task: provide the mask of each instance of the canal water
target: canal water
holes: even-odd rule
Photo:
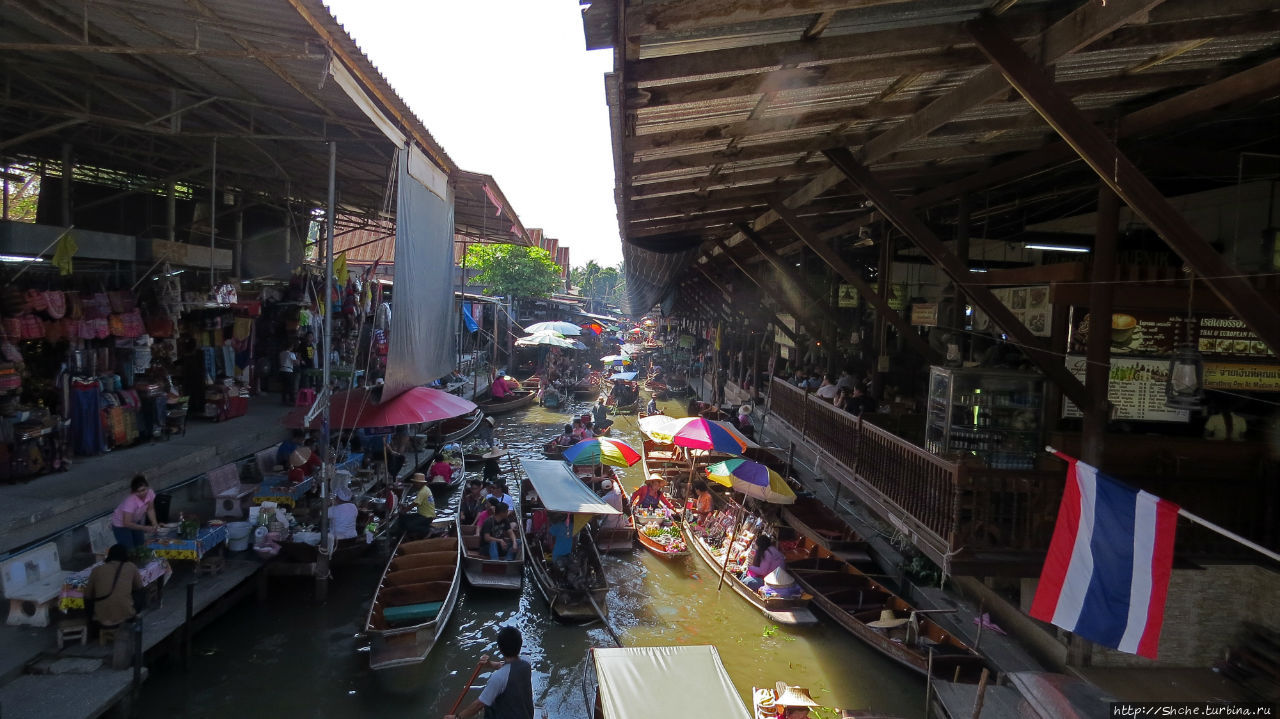
[[[153,668],[140,699],[138,716],[180,718],[409,717],[435,719],[449,710],[483,653],[496,654],[497,628],[512,624],[524,632],[524,654],[534,666],[535,700],[550,719],[582,719],[589,716],[582,689],[587,650],[594,646],[613,646],[603,626],[566,626],[550,620],[545,603],[527,579],[520,596],[465,589],[443,637],[427,659],[421,691],[407,696],[383,692],[369,670],[359,634],[386,557],[372,557],[365,563],[334,574],[328,601],[320,606],[310,600],[310,580],[275,580],[267,603],[243,602],[197,635],[189,669],[172,660]],[[818,626],[792,629],[777,626],[727,588],[717,593],[717,574],[694,556],[668,563],[639,548],[631,554],[605,556],[605,570],[613,586],[608,601],[609,619],[627,645],[714,644],[748,707],[752,687],[773,686],[778,680],[807,687],[823,705],[872,710],[904,717],[923,715],[924,680],[873,652],[825,617]],[[570,418],[570,411],[535,407],[498,418],[497,434],[517,456],[540,457],[539,448]],[[639,447],[641,438],[634,416],[618,417],[612,436]],[[663,694],[661,682],[653,684],[653,714],[661,717],[666,704],[681,699]],[[640,465],[620,472],[629,490],[640,482]],[[451,512],[459,498],[455,495],[440,500],[442,516]],[[674,416],[683,416],[682,405],[670,401],[664,409]],[[584,413],[589,403],[575,403],[569,409]]]

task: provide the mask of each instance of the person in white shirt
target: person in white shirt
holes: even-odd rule
[[[327,511],[330,522],[330,532],[335,540],[350,539],[357,537],[356,525],[358,509],[353,502],[353,496],[351,490],[347,487],[340,487],[335,491],[334,503]]]
[[[606,479],[601,482],[601,488],[605,490],[605,494],[602,497],[606,503],[621,513],[624,512],[622,496],[613,481]],[[602,526],[605,528],[616,528],[624,526],[626,517],[622,514],[617,515],[610,515],[604,519]]]
[[[839,389],[830,374],[824,376],[823,380],[816,393],[819,398],[829,401],[833,401]]]
[[[279,376],[281,383],[282,405],[295,405],[298,386],[298,374],[295,370],[298,362],[296,352],[290,347],[286,347],[278,354]]]

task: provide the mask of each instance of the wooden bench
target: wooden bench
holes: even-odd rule
[[[240,519],[245,516],[248,498],[256,491],[256,487],[241,484],[239,468],[236,463],[229,463],[208,472],[207,476],[215,503],[215,516]]]
[[[65,579],[71,572],[62,569],[57,548],[53,543],[45,543],[11,558],[0,564],[0,589],[11,604],[7,624],[12,625],[49,626],[49,607],[59,598]]]

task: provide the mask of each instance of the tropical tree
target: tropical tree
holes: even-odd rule
[[[570,283],[578,287],[582,295],[597,304],[606,303],[617,303],[624,284],[623,268],[621,263],[615,267],[602,267],[592,259],[585,265],[571,269]]]
[[[520,298],[548,297],[561,286],[561,269],[555,264],[549,252],[540,248],[501,244],[478,244],[467,247],[466,268],[479,270],[473,281],[487,287],[486,294]]]

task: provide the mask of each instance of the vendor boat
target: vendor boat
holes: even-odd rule
[[[548,604],[554,619],[577,623],[603,618],[607,610],[606,599],[610,585],[604,573],[602,561],[591,532],[578,531],[574,540],[575,545],[568,572],[563,571],[552,562],[549,552],[543,552],[541,546],[531,547],[526,556],[535,585]],[[563,462],[525,459],[520,462],[526,476],[521,488],[521,497],[533,499],[521,502],[521,522],[527,522],[537,510],[594,515],[617,515],[617,511],[601,500]],[[542,538],[530,538],[537,543]]]
[[[630,501],[632,509],[632,517],[636,527],[636,538],[643,547],[662,559],[673,559],[688,556],[689,550],[683,535],[681,518],[679,513],[665,495],[661,498],[662,504],[659,508],[646,510],[637,507],[634,492]]]
[[[526,550],[522,524],[516,514],[521,543],[513,560],[497,559],[490,559],[479,533],[481,528],[477,525],[461,525],[459,531],[464,546],[463,572],[470,586],[484,589],[507,590],[519,591],[522,587]]]
[[[451,532],[453,536],[413,541],[401,541],[393,553],[382,575],[366,620],[364,631],[371,641],[369,657],[370,667],[380,679],[388,680],[392,687],[409,689],[421,686],[417,671],[405,671],[420,667],[439,639],[457,602],[462,578],[462,545],[457,534],[457,518],[434,521],[433,527]]]
[[[428,443],[439,446],[461,441],[477,430],[484,416],[483,411],[479,409],[469,414],[440,421],[428,431]]]
[[[478,407],[487,415],[496,415],[508,413],[532,405],[536,398],[536,392],[520,390],[498,399],[490,399],[477,403]]]
[[[889,658],[922,674],[928,671],[930,648],[932,652],[933,675],[938,678],[968,682],[978,682],[985,661],[975,650],[928,618],[928,613],[919,611],[876,581],[830,551],[805,538],[800,538],[796,549],[787,552],[787,570],[814,598],[815,605],[852,634]]]
[[[816,624],[818,620],[809,607],[813,597],[807,593],[797,597],[765,597],[747,585],[732,571],[723,571],[724,583],[740,596],[755,606],[766,616],[780,625],[807,625]],[[686,541],[696,555],[718,576],[722,573],[725,561],[724,553],[727,549],[718,550],[707,543],[702,534],[702,528],[686,523],[684,529]],[[727,519],[727,515],[722,512],[720,516],[721,520]]]

